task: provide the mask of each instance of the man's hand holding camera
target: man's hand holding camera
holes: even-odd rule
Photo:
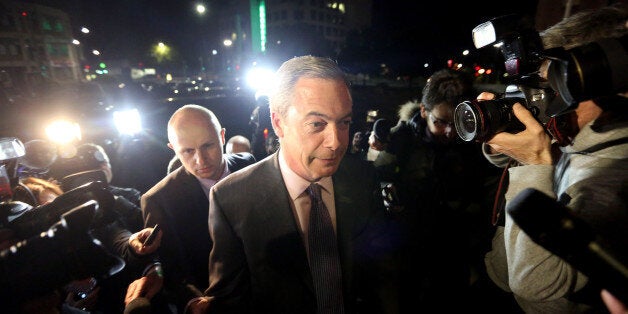
[[[550,135],[546,133],[545,129],[541,123],[539,123],[529,110],[524,106],[519,103],[515,103],[512,108],[515,117],[525,126],[525,130],[519,132],[514,134],[506,132],[501,132],[496,134],[486,142],[494,152],[505,154],[525,165],[536,164],[542,164],[551,165],[553,162],[551,146],[551,139]],[[483,92],[476,98],[479,100],[489,100],[494,99],[495,95],[487,92]]]

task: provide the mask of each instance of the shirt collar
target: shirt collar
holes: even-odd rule
[[[280,148],[279,153],[279,162],[280,170],[290,197],[294,202],[308,187],[312,183],[304,179],[294,172],[288,165],[282,150]],[[317,182],[322,188],[321,190],[327,192],[325,193],[331,194],[333,190],[333,185],[331,177],[324,177]]]
[[[197,178],[206,194],[209,198],[209,191],[213,185],[214,185],[218,182],[223,179],[228,175],[230,174],[230,172],[228,168],[226,160],[225,161],[223,156],[223,170],[222,174],[218,180],[199,178]]]

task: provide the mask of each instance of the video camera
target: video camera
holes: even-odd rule
[[[501,131],[516,132],[522,130],[523,126],[513,114],[512,107],[517,102],[525,106],[542,124],[546,124],[551,118],[563,114],[576,108],[579,102],[628,90],[628,36],[597,41],[570,49],[556,48],[544,50],[541,36],[532,26],[517,15],[505,15],[481,24],[474,28],[472,34],[475,47],[479,49],[491,44],[499,48],[504,58],[505,69],[510,80],[504,96],[493,100],[482,101],[474,100],[464,101],[457,106],[454,113],[455,128],[460,138],[466,141],[485,141]],[[540,69],[542,64],[547,64],[546,78],[541,76]]]
[[[23,302],[43,295],[63,286],[72,280],[90,277],[106,278],[120,271],[126,265],[121,258],[112,254],[91,234],[94,229],[108,224],[116,219],[114,208],[115,200],[113,194],[107,190],[107,185],[101,181],[90,181],[67,191],[50,203],[34,207],[28,204],[11,199],[13,189],[19,186],[17,175],[17,160],[25,155],[24,145],[17,138],[0,138],[0,192],[3,197],[0,203],[0,228],[11,231],[13,239],[19,242],[0,252],[0,302],[9,308],[18,306]]]

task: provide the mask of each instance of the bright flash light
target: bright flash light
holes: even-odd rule
[[[490,44],[494,43],[497,39],[496,30],[492,22],[485,22],[475,27],[472,32],[473,39],[474,45],[478,49]]]
[[[273,76],[274,78],[274,72],[269,69],[263,68],[254,68],[249,71],[246,78],[247,80],[247,84],[256,91],[262,93],[267,93],[270,89],[274,81]]]
[[[117,129],[120,134],[129,135],[134,135],[142,131],[141,120],[140,115],[138,109],[131,109],[129,110],[119,111],[115,111],[113,114],[114,123]]]
[[[75,140],[81,140],[81,133],[80,126],[76,123],[63,120],[59,120],[51,123],[45,130],[47,137],[53,142],[61,144],[66,144],[71,142]]]

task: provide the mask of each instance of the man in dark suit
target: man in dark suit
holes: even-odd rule
[[[173,298],[170,302],[174,303],[181,312],[188,300],[199,295],[208,287],[208,275],[207,262],[212,245],[208,229],[209,190],[215,183],[236,171],[256,161],[251,153],[223,154],[223,146],[225,142],[225,130],[212,112],[204,107],[195,105],[185,105],[174,112],[168,123],[168,145],[175,153],[183,165],[164,178],[142,196],[141,205],[145,226],[153,226],[158,223],[162,228],[163,234],[160,247],[158,251],[164,273],[164,292]]]
[[[210,193],[210,233],[215,243],[209,258],[210,284],[205,297],[195,299],[186,309],[193,313],[394,313],[397,309],[394,272],[395,266],[391,259],[392,242],[389,221],[386,217],[374,170],[370,164],[353,156],[344,156],[348,147],[352,108],[352,100],[344,74],[335,62],[325,58],[306,56],[287,60],[277,72],[278,89],[270,98],[272,124],[280,142],[279,150],[270,156],[218,183]],[[329,286],[316,284],[320,268],[316,266],[315,232],[310,224],[321,207],[329,214],[332,237],[329,245],[337,248],[329,259],[339,259],[339,267],[325,268],[325,273],[339,273]],[[306,192],[313,184],[321,187],[322,199],[312,198]],[[320,296],[332,291],[335,296],[325,303]]]

